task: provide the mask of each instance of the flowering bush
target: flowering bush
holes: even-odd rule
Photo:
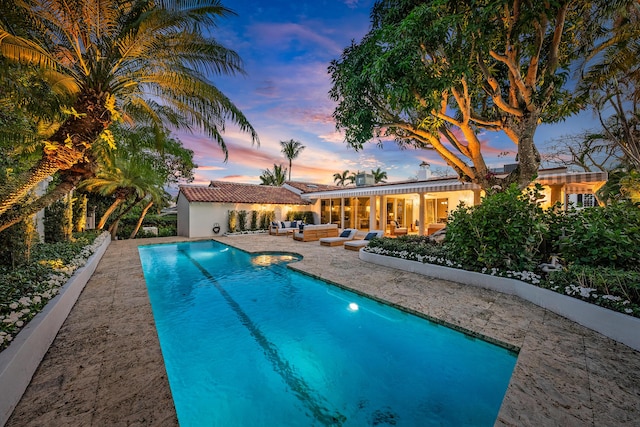
[[[548,277],[540,286],[605,307],[631,315],[640,317],[640,272],[634,271],[628,271],[612,268],[571,265],[566,269],[550,273]]]
[[[409,260],[478,272],[489,275],[516,279],[545,288],[636,317],[640,317],[640,272],[609,268],[574,265],[560,271],[556,271],[545,275],[530,271],[515,271],[491,267],[476,268],[452,260],[456,258],[450,253],[448,243],[440,244],[432,242],[427,237],[411,236],[402,236],[395,239],[388,238],[374,239],[363,249],[367,252]]]
[[[7,347],[16,335],[36,314],[42,310],[48,301],[58,294],[60,287],[65,284],[77,269],[85,265],[87,260],[108,237],[108,232],[97,235],[93,233],[84,233],[76,238],[75,242],[68,242],[49,244],[37,244],[33,251],[32,262],[23,267],[15,269],[0,269],[0,351]]]

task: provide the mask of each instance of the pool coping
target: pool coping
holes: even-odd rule
[[[389,300],[365,293],[361,291],[341,284],[297,268],[295,265],[288,264],[287,267],[299,273],[322,281],[328,283],[341,289],[346,290],[380,303],[384,304],[442,326],[449,328],[473,338],[477,338],[500,347],[517,355],[520,351],[520,347],[494,338],[490,336],[472,330],[461,326],[415,310],[406,307]]]

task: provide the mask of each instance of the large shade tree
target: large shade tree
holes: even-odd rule
[[[57,172],[61,173],[64,191],[68,191],[82,179],[95,175],[95,163],[90,149],[100,136],[107,141],[114,141],[107,127],[116,120],[143,121],[180,129],[203,131],[228,155],[222,134],[228,120],[250,134],[253,142],[258,142],[257,134],[239,109],[209,79],[214,75],[243,73],[242,64],[238,55],[212,38],[217,20],[232,13],[217,0],[204,0],[196,2],[141,0],[118,2],[110,0],[82,0],[71,2],[59,0],[2,0],[3,9],[10,8],[12,12],[0,21],[0,56],[15,63],[38,68],[52,85],[70,95],[71,101],[57,130],[44,141],[41,158],[28,170],[11,180],[5,181],[0,189],[0,215],[26,196],[39,182]],[[3,86],[8,77],[0,72]]]
[[[584,0],[544,2],[533,0],[488,0],[476,2],[451,0],[435,1],[399,0],[382,0],[375,3],[372,12],[372,28],[364,38],[345,49],[340,59],[333,61],[329,68],[333,84],[330,95],[338,104],[333,114],[339,129],[344,129],[347,143],[357,150],[373,138],[392,137],[399,145],[434,149],[457,173],[461,180],[479,183],[483,188],[506,187],[512,182],[524,187],[536,176],[540,161],[540,155],[534,142],[535,131],[540,123],[556,122],[583,107],[567,86],[571,67],[590,48],[597,44],[615,8],[630,1],[609,2]],[[504,178],[497,177],[486,164],[479,132],[502,131],[517,147],[517,167]]]
[[[621,151],[623,155],[622,162],[625,167],[640,171],[640,7],[640,3],[634,2],[616,16],[610,39],[588,57],[588,67],[579,89],[587,95],[600,125],[600,130],[587,135],[590,139],[612,147]]]

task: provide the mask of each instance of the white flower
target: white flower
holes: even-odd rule
[[[10,304],[9,307],[10,308],[14,310],[18,308],[18,306],[19,306],[17,302],[14,302]]]
[[[24,325],[24,322],[21,320],[16,322],[16,326],[21,327]]]

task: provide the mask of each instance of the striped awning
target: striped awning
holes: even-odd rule
[[[409,183],[379,185],[362,187],[354,187],[337,190],[310,193],[303,196],[315,199],[340,198],[376,196],[411,194],[428,193],[473,190],[481,190],[480,186],[473,183],[463,183],[455,179],[446,179],[448,180],[426,181],[417,181]]]
[[[544,175],[540,175],[535,181],[539,183],[545,185],[573,184],[580,183],[589,183],[606,182],[608,178],[607,172],[581,172],[579,173],[568,173]]]
[[[303,199],[320,199],[379,196],[447,192],[480,190],[481,188],[478,184],[461,182],[457,179],[449,177],[429,180],[405,182],[392,184],[382,184],[359,187],[354,187],[303,194]],[[534,181],[543,185],[566,185],[565,193],[591,193],[607,181],[609,175],[605,172],[566,173],[542,174]]]

